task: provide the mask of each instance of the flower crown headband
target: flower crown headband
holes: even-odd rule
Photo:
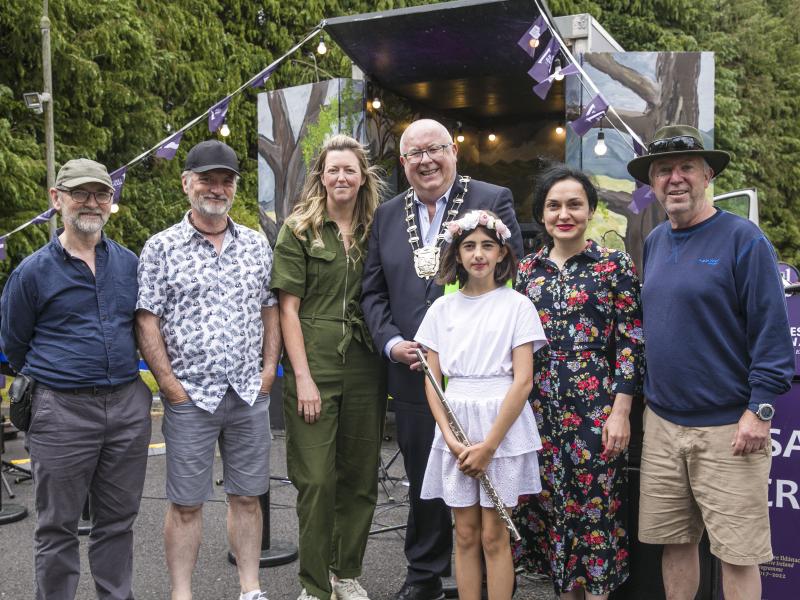
[[[495,230],[502,246],[511,237],[511,233],[509,229],[500,219],[489,214],[484,210],[472,210],[459,219],[452,221],[446,225],[446,229],[444,233],[444,241],[451,244],[455,236],[460,235],[464,232],[475,229],[479,225],[491,230]]]

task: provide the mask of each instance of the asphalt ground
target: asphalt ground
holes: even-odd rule
[[[165,464],[160,405],[156,402],[152,413],[153,433],[146,480],[139,515],[135,523],[134,592],[137,600],[157,600],[169,598],[169,583],[163,548],[162,527],[167,505],[164,488]],[[6,471],[5,476],[16,497],[10,500],[5,489],[1,490],[3,505],[13,503],[27,508],[30,514],[22,520],[0,526],[0,599],[23,600],[33,598],[33,558],[32,539],[35,522],[32,481],[15,482],[16,476]],[[221,486],[215,486],[214,498],[204,506],[204,533],[193,581],[195,600],[237,600],[239,591],[236,568],[227,561],[228,547],[225,527],[226,513],[225,495]],[[368,542],[361,582],[373,600],[391,600],[404,581],[406,563],[403,551],[404,531],[400,529],[371,535]],[[296,490],[286,480],[272,480],[270,497],[270,548],[277,552],[296,546],[298,526],[295,508]],[[373,529],[405,525],[407,516],[407,487],[403,481],[402,457],[398,455],[387,471],[388,478],[379,487],[378,504],[373,521]],[[294,600],[301,593],[297,577],[298,563],[294,561],[284,565],[264,568],[260,572],[261,585],[271,600]],[[516,599],[549,600],[554,597],[549,582],[519,575]],[[275,478],[286,478],[284,433],[279,430],[272,430],[271,474]],[[95,598],[87,557],[87,537],[81,536],[81,577],[77,595],[78,600]],[[3,461],[26,460],[23,434],[18,434],[16,439],[6,440]],[[397,450],[392,416],[390,412],[382,452],[384,464],[389,464]],[[217,455],[215,467],[216,478],[222,476],[221,462]]]

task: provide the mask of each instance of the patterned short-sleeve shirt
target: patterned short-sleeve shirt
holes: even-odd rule
[[[249,405],[254,402],[260,388],[263,330],[261,308],[275,305],[277,301],[270,289],[272,251],[265,237],[230,220],[220,253],[189,223],[187,214],[183,220],[149,239],[142,250],[138,270],[139,289],[137,307],[160,317],[160,328],[174,373],[195,405],[213,414],[230,385]]]

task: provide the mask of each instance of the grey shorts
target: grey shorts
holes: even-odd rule
[[[269,489],[269,454],[271,442],[269,416],[269,395],[259,393],[254,405],[250,407],[230,386],[213,415],[189,402],[173,405],[165,401],[162,429],[166,445],[166,496],[172,503],[184,506],[199,506],[213,496],[213,470],[215,446],[218,440],[223,464],[224,491],[228,494],[246,496],[259,496]]]

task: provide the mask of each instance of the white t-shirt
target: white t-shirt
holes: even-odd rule
[[[547,340],[535,307],[529,298],[504,285],[479,296],[467,296],[460,291],[438,298],[428,310],[414,338],[418,342],[439,354],[441,372],[448,377],[500,377],[512,375],[512,349],[532,341],[534,352],[546,344]]]

